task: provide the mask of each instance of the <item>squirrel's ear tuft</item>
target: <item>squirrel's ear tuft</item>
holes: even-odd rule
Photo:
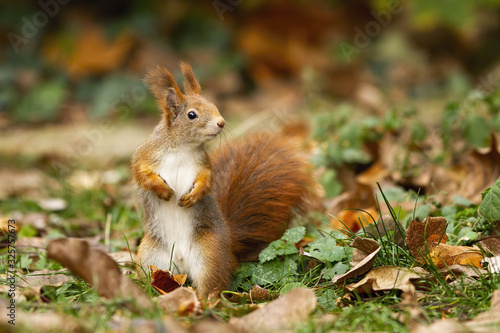
[[[180,64],[181,70],[186,80],[184,82],[184,90],[186,94],[201,94],[201,87],[198,81],[195,76],[193,71],[190,65],[186,63],[182,62],[180,62]]]
[[[156,98],[159,106],[163,111],[169,111],[173,113],[175,118],[177,110],[173,109],[174,105],[178,106],[185,101],[185,97],[180,90],[172,74],[165,68],[160,66],[157,66],[148,72],[144,80],[149,86],[151,91]],[[170,110],[165,110],[165,106]]]

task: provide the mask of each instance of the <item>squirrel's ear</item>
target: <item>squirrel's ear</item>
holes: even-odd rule
[[[144,80],[149,86],[151,91],[156,98],[160,109],[166,112],[171,111],[175,118],[179,111],[177,107],[185,101],[185,97],[180,90],[172,74],[164,67],[158,66],[149,71]],[[164,108],[168,108],[168,111]]]
[[[181,70],[186,80],[184,82],[184,89],[185,93],[190,94],[201,94],[201,87],[198,81],[195,76],[193,71],[190,65],[186,63],[182,62],[180,62],[180,64]]]
[[[180,105],[181,103],[174,88],[171,87],[167,89],[167,95],[165,99],[165,104],[170,111],[172,112],[173,118],[174,119],[177,117],[180,111]]]

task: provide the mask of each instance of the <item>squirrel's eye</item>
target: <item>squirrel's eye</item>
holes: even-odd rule
[[[187,113],[188,117],[188,118],[192,120],[198,117],[199,116],[195,113],[197,112],[191,111]]]

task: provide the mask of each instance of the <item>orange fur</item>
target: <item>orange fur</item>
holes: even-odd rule
[[[289,140],[283,137],[259,134],[247,138],[243,141],[229,144],[215,152],[212,157],[214,183],[213,188],[213,193],[228,224],[231,234],[233,252],[240,261],[256,260],[260,251],[270,242],[280,238],[288,226],[295,213],[302,214],[313,208],[312,205],[321,201],[316,190],[316,183],[311,173],[312,167],[306,159],[300,156],[298,148]]]

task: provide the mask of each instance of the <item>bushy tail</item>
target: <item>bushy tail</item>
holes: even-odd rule
[[[321,210],[321,202],[319,186],[315,181],[312,172],[312,167],[305,156],[301,153],[294,140],[283,136],[275,136],[262,133],[248,137],[243,141],[230,143],[220,148],[212,155],[213,193],[228,224],[231,232],[233,252],[240,261],[250,261],[257,260],[259,252],[270,242],[280,238],[288,227],[292,218],[297,214],[301,215],[311,210]]]

